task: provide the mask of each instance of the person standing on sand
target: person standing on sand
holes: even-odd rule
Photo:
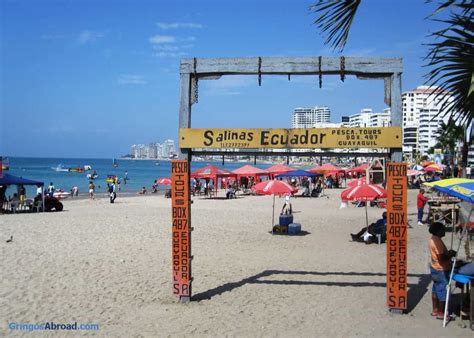
[[[417,196],[417,200],[418,218],[418,225],[424,225],[422,221],[423,217],[424,209],[424,207],[427,201],[427,199],[424,195],[424,189],[420,189],[419,192],[419,194]]]
[[[47,194],[48,192],[49,197],[53,197],[55,189],[54,184],[53,186],[53,182],[50,182],[50,184],[47,189]]]
[[[432,235],[429,241],[429,247],[431,255],[431,263],[430,267],[433,284],[432,291],[432,309],[431,316],[436,316],[437,319],[444,319],[444,311],[446,303],[447,289],[451,267],[451,258],[456,256],[456,252],[452,250],[448,251],[442,239],[445,234],[445,226],[439,222],[434,222],[429,226],[429,231]],[[448,320],[452,319],[448,314]]]
[[[117,195],[116,194],[116,188],[115,183],[114,184],[113,181],[109,187],[110,199],[110,203],[114,203],[115,200]]]
[[[94,181],[90,181],[89,186],[89,198],[91,199],[95,199],[95,186],[93,182]]]

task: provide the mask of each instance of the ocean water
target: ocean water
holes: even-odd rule
[[[155,179],[171,176],[171,162],[158,160],[125,160],[117,159],[118,167],[114,168],[112,165],[112,159],[83,159],[61,158],[31,158],[9,157],[10,170],[4,172],[13,175],[44,182],[46,187],[52,181],[56,189],[62,189],[69,192],[74,185],[78,186],[80,194],[87,193],[89,181],[86,176],[88,172],[80,173],[55,171],[54,168],[61,164],[65,168],[82,167],[89,164],[100,175],[94,181],[97,192],[105,192],[107,184],[105,180],[108,175],[115,175],[119,177],[121,181],[121,191],[128,192],[138,192],[144,185],[149,191]],[[221,161],[211,162],[200,162],[191,162],[191,169],[194,170],[211,164],[231,170],[236,169],[246,164],[254,165],[253,163],[231,162],[226,161],[223,167]],[[34,196],[37,187],[26,187],[27,191],[27,196]],[[11,186],[7,192],[7,196],[16,192],[16,187]],[[127,184],[123,184],[123,178],[127,170],[129,179]],[[267,168],[271,166],[270,164],[257,164],[256,167],[263,168]],[[168,187],[161,186],[161,190]]]

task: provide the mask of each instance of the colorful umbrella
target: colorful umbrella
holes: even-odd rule
[[[349,189],[350,188],[354,188],[353,187],[365,184],[367,184],[367,179],[366,177],[363,177],[349,181],[347,185]]]
[[[407,176],[416,176],[422,174],[423,174],[423,172],[419,170],[412,169],[408,169],[407,172]]]
[[[386,191],[381,187],[377,185],[371,184],[362,184],[345,190],[341,193],[341,197],[343,201],[351,200],[354,201],[365,201],[365,207],[366,219],[367,231],[368,229],[368,219],[367,206],[367,202],[372,200],[386,198],[387,196]]]
[[[306,171],[321,173],[325,175],[330,172],[344,173],[345,171],[344,169],[340,168],[329,163],[324,164],[324,165],[310,169],[309,169]]]
[[[439,191],[449,195],[463,200],[474,204],[474,179],[465,179],[466,182],[455,183],[450,185],[434,185],[433,188]],[[459,180],[464,180],[463,178]],[[439,181],[437,182],[443,182]]]
[[[425,185],[431,187],[438,186],[442,187],[446,187],[457,184],[462,183],[468,183],[473,181],[472,179],[456,178],[451,178],[449,179],[445,179],[437,181],[422,183]]]
[[[159,178],[156,182],[157,184],[164,185],[170,185],[172,184],[172,180],[170,178],[164,177],[166,178]]]
[[[253,191],[258,194],[273,195],[272,223],[272,229],[274,225],[274,219],[275,199],[275,195],[289,195],[295,192],[297,190],[287,183],[282,181],[276,180],[271,180],[267,181],[261,182],[252,187]]]

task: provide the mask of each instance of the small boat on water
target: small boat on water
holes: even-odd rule
[[[51,169],[55,170],[53,171],[62,172],[67,172],[70,170],[67,168],[63,168],[65,167],[61,164],[60,164],[56,167],[52,167]]]
[[[91,173],[88,173],[86,176],[88,179],[93,180],[99,177],[98,176],[98,175],[96,171],[95,170]]]
[[[59,172],[72,172],[81,173],[85,172],[86,169],[81,167],[78,167],[66,168],[61,164],[60,164],[56,167],[52,167],[53,170]],[[89,165],[88,167],[90,167]]]

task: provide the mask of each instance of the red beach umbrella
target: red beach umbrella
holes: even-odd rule
[[[157,184],[164,185],[171,185],[172,183],[171,179],[166,177],[164,178],[160,178],[157,180]]]
[[[252,189],[255,193],[259,194],[274,195],[282,195],[291,194],[295,192],[295,188],[283,181],[277,180],[269,180],[267,181],[261,182],[253,186]]]
[[[367,202],[377,199],[386,198],[387,194],[385,190],[380,186],[372,184],[361,184],[345,190],[341,193],[341,197],[343,201],[351,200],[354,201],[365,201],[366,223],[368,230],[368,221],[367,206]]]
[[[366,177],[362,177],[357,179],[352,180],[347,184],[348,188],[353,188],[353,187],[365,184],[367,184],[367,180]]]
[[[295,188],[285,182],[278,180],[271,180],[267,181],[261,182],[252,187],[253,191],[258,194],[273,195],[272,229],[274,225],[274,219],[275,199],[275,195],[287,195],[291,194],[295,192]]]

